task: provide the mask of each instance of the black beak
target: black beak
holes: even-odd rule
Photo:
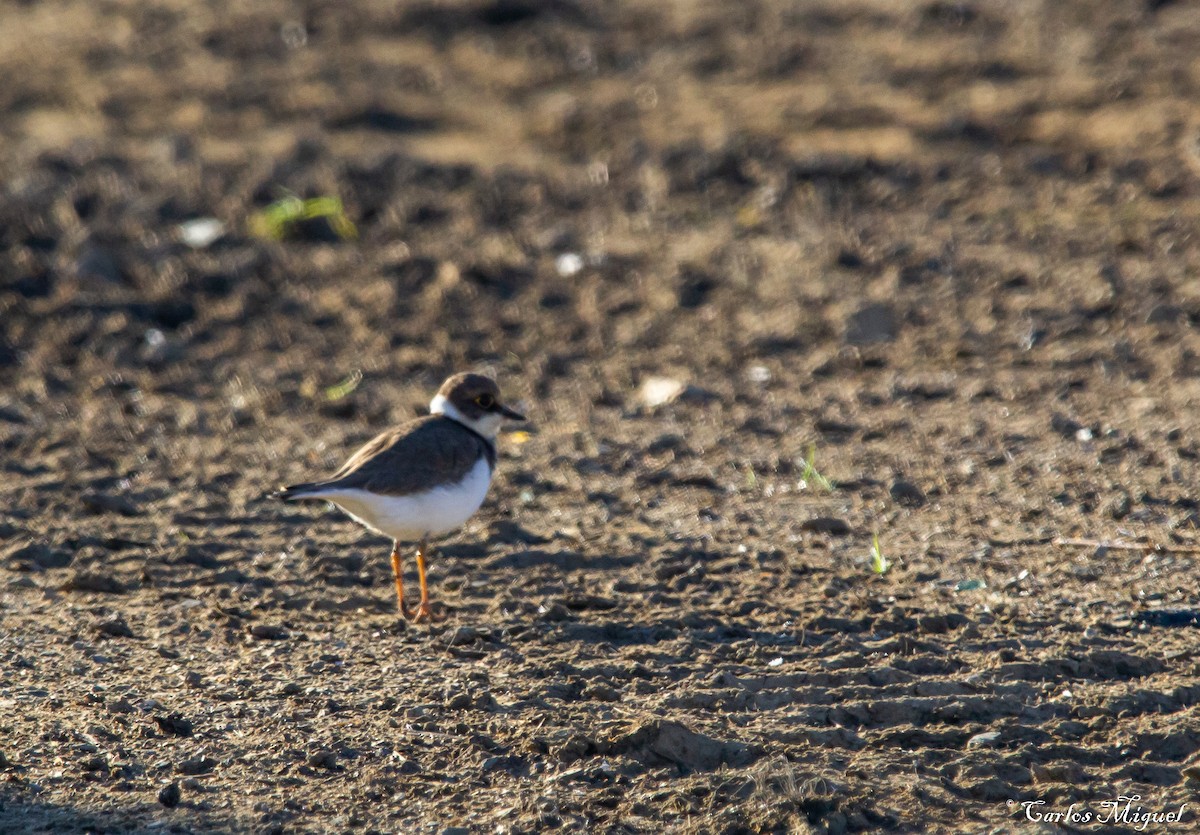
[[[515,421],[524,421],[526,420],[525,416],[502,404],[497,403],[493,410],[497,412],[505,417]]]

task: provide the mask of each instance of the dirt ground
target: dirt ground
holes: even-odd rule
[[[1121,794],[1146,813],[1184,812],[1184,823],[1151,822],[1147,831],[1194,831],[1200,771],[1200,574],[1200,239],[1200,7],[1184,2],[532,2],[59,2],[5,4],[0,45],[0,832],[313,832],[1051,832],[1039,814],[1091,811],[1067,831],[1137,832],[1137,820],[1098,821]],[[450,620],[414,627],[397,619],[385,542],[326,506],[281,506],[267,492],[329,471],[377,430],[420,413],[444,375],[465,368],[490,371],[532,422],[502,437],[499,475],[484,509],[437,553],[431,579]],[[255,214],[286,194],[341,198],[359,238],[340,239],[319,219],[274,242],[249,233]],[[211,216],[226,226],[223,238],[189,245],[180,224]]]

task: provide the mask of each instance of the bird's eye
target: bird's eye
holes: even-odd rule
[[[476,398],[475,403],[483,409],[490,409],[494,404],[494,398],[489,394],[482,394]]]

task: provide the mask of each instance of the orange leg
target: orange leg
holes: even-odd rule
[[[436,620],[429,598],[425,561],[426,541],[422,540],[418,547],[416,558],[420,591],[420,600],[414,615],[410,619],[417,623],[423,620]]]
[[[426,541],[422,540],[418,547],[416,558],[420,589],[420,600],[418,606],[414,609],[410,609],[405,601],[402,568],[398,542],[395,542],[391,555],[391,559],[399,608],[405,619],[414,622],[419,622],[423,620],[438,621],[444,619],[444,615],[440,617],[435,615],[433,607],[429,599],[425,561]]]
[[[396,592],[399,606],[406,619],[408,616],[404,600],[404,587],[401,560],[399,550],[399,542],[395,542],[391,554],[391,563],[394,575]]]

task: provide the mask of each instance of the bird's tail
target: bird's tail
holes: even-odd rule
[[[271,497],[277,499],[285,501],[290,501],[310,499],[319,499],[320,495],[313,495],[313,493],[321,491],[324,485],[320,482],[310,482],[289,486],[281,489],[271,494]]]

